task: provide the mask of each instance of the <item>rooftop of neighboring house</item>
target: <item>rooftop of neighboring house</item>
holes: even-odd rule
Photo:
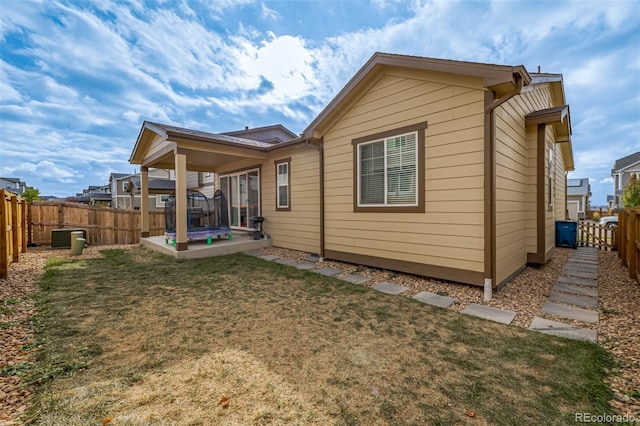
[[[590,192],[589,187],[589,178],[572,178],[567,180],[567,196],[576,195],[586,195],[588,196]]]
[[[245,127],[245,130],[227,132],[223,133],[225,135],[242,137],[248,139],[274,144],[288,141],[292,139],[295,139],[299,136],[280,124],[253,128]]]
[[[640,151],[639,151],[617,160],[615,162],[612,169],[612,174],[623,170],[635,164],[640,163]]]
[[[148,182],[148,188],[150,192],[175,191],[175,181],[168,179],[152,179],[150,178]],[[127,189],[127,192],[138,192],[140,187],[140,175],[133,175],[129,180],[131,184]]]

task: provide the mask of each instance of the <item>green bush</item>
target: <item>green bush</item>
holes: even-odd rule
[[[635,174],[632,174],[630,180],[625,186],[622,196],[622,203],[624,208],[629,208],[633,207],[640,206],[640,180],[638,180]]]

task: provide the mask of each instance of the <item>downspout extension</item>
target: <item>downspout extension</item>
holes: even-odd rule
[[[319,260],[322,261],[324,260],[324,255],[325,245],[324,238],[325,234],[324,219],[324,210],[325,205],[324,194],[324,142],[322,137],[318,146],[313,145],[310,140],[307,140],[307,146],[308,146],[319,151],[319,172],[320,182],[319,180],[320,188],[320,234],[320,253],[318,253]]]
[[[491,265],[489,273],[485,270],[484,293],[484,299],[488,301],[492,299],[492,294],[494,283],[497,279],[496,262],[496,193],[496,158],[495,109],[520,93],[524,85],[523,77],[519,74],[514,74],[516,82],[516,86],[512,92],[495,100],[485,108],[485,114],[489,114],[489,121],[490,133],[489,137],[490,153],[490,175],[491,183],[489,187],[490,196],[488,206],[490,210],[489,215],[489,224],[484,223],[490,227],[490,247],[488,255],[491,256]]]

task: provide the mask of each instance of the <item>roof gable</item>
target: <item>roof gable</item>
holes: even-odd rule
[[[615,161],[612,171],[612,173],[620,172],[629,167],[635,164],[640,163],[640,151],[635,153],[634,153],[622,158]]]
[[[394,68],[403,68],[478,78],[482,79],[484,88],[490,88],[500,94],[510,92],[516,87],[519,78],[525,86],[530,83],[531,78],[523,65],[515,66],[498,65],[412,56],[376,52],[369,60],[353,77],[303,132],[303,138],[320,138],[323,133],[323,126],[326,122],[331,121],[338,115],[343,107],[352,103],[360,89],[371,86],[385,69]]]

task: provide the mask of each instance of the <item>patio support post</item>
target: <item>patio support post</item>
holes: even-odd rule
[[[186,167],[186,154],[176,153],[175,156],[175,171],[176,179],[175,183],[176,205],[176,245],[175,247],[177,251],[188,250],[187,229],[187,190]]]
[[[149,227],[149,201],[148,192],[149,194],[148,185],[148,167],[142,165],[141,170],[141,175],[140,179],[141,185],[141,205],[140,209],[141,231],[141,238],[147,238],[150,236]]]

